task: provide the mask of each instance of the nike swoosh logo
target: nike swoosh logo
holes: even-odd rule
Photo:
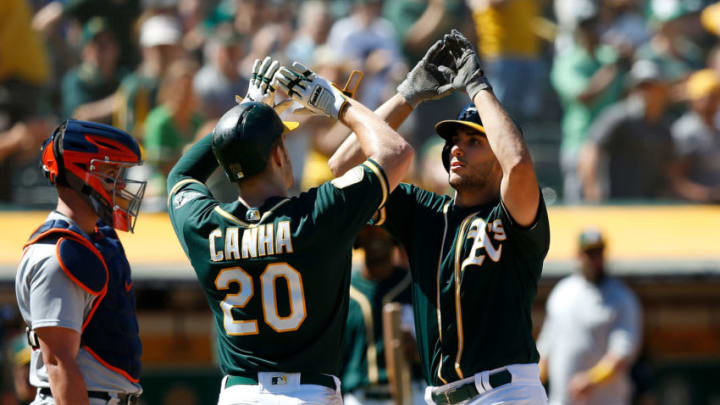
[[[131,282],[126,281],[125,284],[125,288],[126,292],[130,292],[130,291],[132,288],[133,283]]]

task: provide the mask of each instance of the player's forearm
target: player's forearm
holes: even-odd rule
[[[176,183],[181,180],[191,178],[203,182],[217,169],[218,163],[212,151],[212,134],[208,134],[197,142],[188,150],[183,154],[168,175],[167,186],[169,192]]]
[[[89,404],[89,400],[85,383],[81,372],[73,359],[62,360],[57,358],[46,364],[52,394],[55,404],[60,405],[84,405]]]
[[[530,155],[522,138],[520,131],[509,116],[504,110],[500,103],[491,91],[480,91],[475,97],[474,101],[480,115],[485,129],[488,141],[505,175],[509,174],[519,166],[525,170],[525,164],[530,163],[530,169],[532,168]]]
[[[349,98],[348,105],[343,111],[339,119],[355,133],[363,154],[376,161],[384,170],[391,189],[395,188],[406,174],[412,161],[414,150],[407,142],[381,118],[355,100]]]
[[[487,90],[481,90],[475,96],[473,100],[480,114],[486,133],[489,144],[501,167],[503,174],[501,186],[501,193],[503,200],[511,215],[520,226],[530,225],[536,216],[539,199],[539,193],[538,184],[531,157],[522,137],[520,130],[505,111],[493,93]]]
[[[339,176],[343,174],[351,168],[363,162],[367,157],[360,146],[357,136],[352,132],[340,146],[329,160],[329,167],[335,176]],[[375,110],[375,115],[386,122],[394,131],[402,124],[412,112],[412,108],[400,94],[396,94]]]

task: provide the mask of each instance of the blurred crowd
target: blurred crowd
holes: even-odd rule
[[[56,124],[70,117],[112,124],[131,133],[142,144],[145,163],[139,174],[149,181],[144,210],[162,210],[165,206],[165,177],[186,146],[213,129],[215,121],[236,102],[235,95],[245,96],[253,61],[269,55],[283,63],[299,61],[336,83],[343,84],[354,68],[365,73],[357,98],[372,109],[394,94],[396,86],[435,40],[454,26],[475,42],[494,90],[514,119],[522,126],[539,167],[540,184],[567,203],[637,199],[720,203],[720,5],[708,0],[152,0],[2,0],[0,8],[0,203],[26,207],[54,205],[55,195],[38,169],[38,149]],[[434,136],[433,124],[454,115],[468,101],[462,93],[423,105],[400,130],[419,151],[412,180],[435,192],[447,192],[446,174],[440,161],[441,139]],[[330,179],[327,160],[346,134],[323,117],[308,118],[296,136],[288,138],[298,190]],[[218,173],[209,181],[219,200],[234,200],[236,190]],[[537,154],[534,145],[550,145],[550,153]]]

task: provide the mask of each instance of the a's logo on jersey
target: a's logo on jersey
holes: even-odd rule
[[[363,179],[364,173],[364,169],[360,166],[356,166],[348,171],[342,176],[331,180],[331,184],[333,184],[336,188],[341,189],[359,182]]]
[[[187,190],[185,191],[181,191],[174,196],[173,201],[173,205],[175,209],[179,209],[188,202],[192,200],[203,196],[203,194],[199,192],[191,190]]]
[[[494,262],[498,262],[502,254],[502,243],[498,244],[497,249],[493,244],[492,240],[499,242],[505,241],[507,239],[501,220],[497,219],[491,223],[487,223],[481,218],[476,218],[471,222],[467,236],[468,239],[473,239],[473,243],[468,256],[462,263],[461,268],[463,270],[470,265],[482,266],[486,256]],[[491,240],[490,234],[493,235]]]
[[[283,385],[287,384],[288,380],[287,381],[287,376],[283,375],[281,376],[273,376],[271,379],[271,384],[274,385]]]

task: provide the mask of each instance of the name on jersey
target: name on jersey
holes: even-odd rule
[[[472,265],[481,266],[487,256],[494,262],[498,262],[502,254],[502,243],[498,243],[497,249],[493,244],[492,240],[499,242],[505,241],[507,237],[500,219],[497,219],[490,223],[486,223],[482,218],[475,218],[471,223],[466,238],[474,240],[468,256],[462,263],[461,268],[463,270],[468,266]]]
[[[225,228],[224,235],[222,229],[218,228],[211,232],[208,239],[210,258],[214,262],[253,258],[286,253],[294,253],[290,228],[290,221],[279,221],[276,228],[273,223],[259,225],[247,228],[233,227]]]

